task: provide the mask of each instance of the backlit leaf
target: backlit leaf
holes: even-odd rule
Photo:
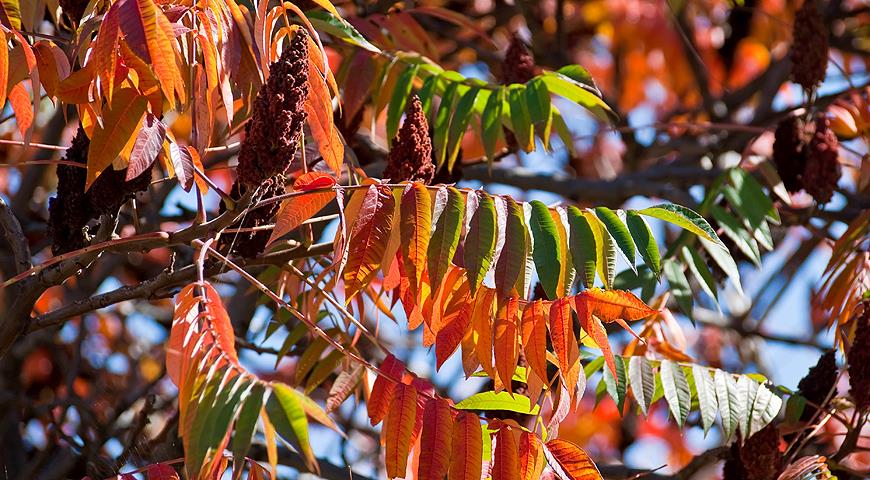
[[[641,356],[631,356],[629,359],[628,371],[632,392],[635,399],[643,414],[647,415],[655,387],[655,378],[652,367],[648,359]]]
[[[373,279],[381,263],[388,238],[394,209],[394,198],[389,188],[376,185],[370,185],[364,198],[357,218],[353,226],[349,239],[350,248],[344,270],[345,293],[347,301],[352,298]]]
[[[462,410],[476,410],[483,411],[494,410],[509,411],[529,415],[536,415],[540,408],[538,405],[532,405],[529,398],[522,395],[517,395],[506,391],[498,392],[488,391],[475,394],[456,404],[455,408]]]
[[[497,232],[496,213],[494,203],[491,196],[481,192],[478,196],[478,207],[471,218],[468,232],[465,238],[464,251],[464,262],[470,286],[471,295],[474,295],[491,265],[495,249]]]
[[[464,198],[460,192],[453,187],[443,187],[436,197],[436,204],[440,202],[442,206],[441,213],[437,220],[434,232],[430,240],[427,254],[428,272],[432,285],[439,285],[452,260],[458,245],[465,206]]]
[[[452,450],[450,466],[448,473],[448,480],[480,480],[483,455],[483,434],[479,419],[476,415],[468,412],[460,412],[454,422],[452,438]],[[511,395],[504,392],[507,396]]]
[[[335,198],[335,193],[329,190],[296,195],[284,200],[276,216],[276,224],[268,243],[268,245],[297,228],[316,214]],[[335,185],[335,179],[329,175],[321,172],[309,172],[299,176],[294,183],[292,192],[306,192],[314,190],[328,189]]]
[[[620,357],[615,357],[616,374],[614,375],[610,369],[605,369],[603,373],[603,379],[608,393],[617,405],[617,409],[621,412],[623,411],[624,402],[627,390],[627,380],[624,360]]]
[[[594,463],[584,450],[575,444],[566,440],[556,439],[551,439],[544,446],[544,452],[551,467],[560,478],[568,480],[602,480],[603,478]]]
[[[530,152],[535,150],[535,142],[533,128],[524,93],[526,87],[522,86],[512,86],[508,91],[508,102],[510,106],[510,116],[512,127],[520,148],[525,151]]]
[[[86,188],[88,188],[102,171],[111,165],[129,139],[133,135],[146,108],[146,100],[131,88],[121,88],[115,94],[107,112],[105,111],[102,125],[95,126],[89,149]]]
[[[410,282],[411,291],[416,297],[423,272],[426,266],[427,256],[430,242],[431,220],[431,198],[425,186],[420,183],[412,183],[407,186],[402,194],[400,223],[401,241],[401,250],[404,263],[404,270]]]
[[[518,455],[518,447],[517,440],[509,427],[503,426],[496,434],[495,439],[496,443],[493,458],[493,463],[491,472],[492,480],[520,480],[520,467]]]
[[[494,353],[496,370],[501,381],[505,388],[510,389],[511,379],[516,368],[519,354],[518,324],[518,299],[513,297],[499,307],[494,324]]]
[[[411,65],[402,72],[399,76],[392,91],[392,96],[387,109],[386,130],[387,138],[391,143],[398,132],[400,119],[404,110],[413,86],[413,82],[417,75],[419,65]]]
[[[673,224],[700,237],[720,244],[721,242],[715,232],[706,220],[695,212],[688,208],[674,204],[662,204],[643,209],[638,211],[639,214],[656,218]]]
[[[520,477],[523,480],[536,480],[539,478],[544,466],[545,460],[542,449],[542,445],[534,433],[523,431],[520,435],[519,447]]]
[[[579,274],[584,287],[589,288],[593,287],[595,278],[597,257],[599,256],[598,250],[604,246],[597,242],[591,226],[586,218],[576,206],[569,206],[567,209],[567,214],[570,230],[570,250],[575,269]]]
[[[388,478],[404,477],[407,467],[407,459],[411,445],[411,441],[417,414],[417,391],[412,385],[400,384],[396,389],[394,400],[391,404],[383,428],[383,435],[385,439],[385,464]]]
[[[691,395],[687,379],[681,367],[676,363],[670,360],[663,360],[660,367],[660,375],[665,396],[671,412],[678,425],[682,426],[685,422],[691,407]]]
[[[573,318],[571,306],[571,301],[567,298],[559,298],[550,305],[550,317],[549,321],[550,331],[550,336],[562,378],[569,389],[573,389],[578,379],[579,371],[579,350],[573,327]]]
[[[344,145],[333,120],[333,109],[330,95],[319,69],[315,64],[313,55],[309,55],[309,77],[308,88],[309,92],[304,105],[304,109],[308,115],[308,122],[312,136],[317,143],[319,151],[324,161],[335,174],[340,174],[344,159]]]
[[[373,385],[367,401],[368,416],[372,426],[380,423],[386,415],[390,405],[393,401],[396,389],[396,383],[388,378],[378,375]],[[388,374],[393,378],[400,379],[404,373],[405,369],[404,364],[391,354],[389,354],[380,365],[380,369]]]
[[[266,403],[266,409],[270,420],[278,434],[286,441],[299,448],[305,460],[307,466],[314,471],[317,471],[317,463],[309,442],[308,427],[308,420],[302,405],[297,395],[290,387],[279,383],[272,383],[272,392]]]
[[[526,305],[523,311],[522,324],[522,336],[523,352],[530,369],[537,374],[539,378],[546,379],[547,375],[546,352],[547,343],[546,339],[547,329],[547,323],[549,320],[549,304],[541,300],[536,300]]]
[[[496,289],[500,300],[509,296],[516,287],[524,268],[526,256],[526,229],[523,208],[512,199],[506,196],[505,200],[506,206],[505,231],[503,235],[504,243],[496,265],[495,276]]]
[[[649,226],[644,218],[633,211],[626,212],[626,223],[641,256],[646,264],[658,279],[661,272],[661,256],[655,239]]]
[[[706,434],[714,423],[718,406],[716,395],[716,387],[713,378],[708,369],[696,364],[692,366],[692,375],[694,379],[694,385],[701,415],[702,425]]]
[[[453,419],[449,403],[445,399],[433,398],[427,400],[424,407],[420,449],[420,457],[417,472],[417,480],[442,480],[448,472],[452,455]]]
[[[630,233],[628,229],[616,212],[606,207],[597,207],[594,212],[604,225],[618,247],[631,269],[636,272],[635,261],[635,246]]]
[[[714,374],[714,382],[716,390],[716,395],[719,411],[722,421],[722,425],[725,441],[730,440],[736,430],[738,424],[745,411],[745,407],[740,404],[738,396],[736,382],[731,375],[721,370],[717,369]]]
[[[533,255],[535,266],[539,279],[548,299],[553,300],[561,296],[559,290],[559,280],[562,269],[561,261],[562,255],[562,246],[556,225],[548,207],[540,201],[534,200],[530,202],[532,208],[529,225],[534,240]]]

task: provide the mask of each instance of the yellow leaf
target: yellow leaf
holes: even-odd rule
[[[113,163],[129,140],[133,136],[146,108],[146,99],[131,88],[122,88],[116,92],[109,109],[105,114],[101,125],[95,125],[89,149],[86,188],[87,189],[104,169]]]

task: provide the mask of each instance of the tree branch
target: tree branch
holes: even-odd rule
[[[15,216],[13,211],[2,197],[0,197],[0,228],[12,254],[14,266],[12,271],[14,275],[32,268],[31,260],[31,256],[27,240],[23,233],[20,223]]]

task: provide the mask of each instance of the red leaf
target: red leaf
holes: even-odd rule
[[[159,463],[151,466],[147,469],[147,480],[179,480],[178,473],[169,465]]]
[[[373,385],[367,402],[368,414],[372,426],[378,424],[386,415],[390,404],[393,400],[396,388],[396,384],[391,380],[378,375]],[[405,365],[390,353],[381,364],[380,369],[395,379],[401,379],[405,369]]]
[[[426,402],[423,414],[423,424],[420,448],[420,455],[417,473],[419,480],[441,480],[447,473],[449,468],[451,455],[451,440],[453,433],[453,419],[449,403],[443,399],[432,398]]]
[[[470,412],[462,412],[457,416],[454,426],[452,441],[452,455],[450,467],[448,473],[448,480],[481,480],[483,446],[482,429],[478,417]]]
[[[457,315],[453,316],[450,321],[443,325],[437,334],[436,343],[435,342],[437,368],[439,369],[443,364],[455,351],[466,334],[471,323],[471,318],[474,307],[474,302],[468,302],[460,311]]]
[[[142,173],[151,168],[162,148],[166,133],[164,123],[151,113],[146,113],[131,152],[126,176],[126,180],[129,181],[137,177]]]
[[[516,369],[519,352],[518,341],[517,315],[518,311],[518,298],[512,297],[498,309],[494,326],[494,354],[497,373],[502,385],[509,390],[511,385],[511,380]]]
[[[8,92],[8,99],[15,116],[18,129],[22,137],[26,137],[27,133],[30,129],[34,119],[31,107],[31,97],[22,83],[18,83]]]
[[[373,279],[381,263],[390,232],[394,207],[394,198],[389,188],[377,185],[372,185],[368,188],[349,238],[349,250],[344,268],[344,278],[346,299],[349,300]]]
[[[192,188],[195,175],[194,170],[194,159],[188,146],[181,146],[174,142],[170,142],[169,147],[170,161],[180,186],[187,192]]]
[[[394,400],[390,405],[390,409],[384,422],[383,433],[385,440],[385,463],[388,478],[404,477],[407,469],[407,458],[410,451],[411,439],[416,421],[417,413],[417,393],[415,387],[401,383],[397,387]]]
[[[492,480],[520,480],[520,466],[519,462],[517,441],[510,427],[504,426],[496,432],[496,441],[492,471]]]
[[[491,378],[495,378],[496,374],[493,368],[493,334],[492,311],[495,295],[495,291],[486,287],[476,297],[471,323],[474,337],[475,351],[479,361],[483,369]]]
[[[556,357],[559,364],[560,374],[569,390],[573,391],[579,377],[579,366],[574,366],[579,363],[579,350],[573,327],[573,321],[570,298],[560,298],[553,302],[550,308],[550,335]]]
[[[569,441],[558,439],[552,439],[545,444],[544,452],[548,459],[550,465],[559,477],[566,480],[599,480],[603,479],[595,464],[584,451],[580,447]]]
[[[549,317],[549,303],[539,300],[526,305],[523,312],[522,323],[522,332],[523,352],[531,371],[535,373],[540,379],[547,379],[546,349],[547,343],[546,339],[547,329],[547,324]]]
[[[295,196],[284,200],[276,216],[276,225],[269,240],[268,244],[299,227],[302,223],[311,218],[321,210],[331,201],[335,198],[335,191],[320,191]],[[335,179],[328,174],[317,172],[310,172],[300,176],[294,183],[293,192],[300,192],[330,188],[335,185]]]

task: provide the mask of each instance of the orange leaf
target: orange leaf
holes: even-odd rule
[[[110,107],[104,116],[102,125],[95,125],[90,145],[88,157],[86,190],[102,171],[111,164],[120,153],[129,140],[134,134],[146,109],[146,100],[135,90],[131,88],[122,88],[115,93]]]
[[[532,480],[540,478],[540,474],[543,469],[545,460],[541,450],[541,443],[533,433],[524,431],[520,433],[519,450],[519,471],[521,480]]]
[[[505,388],[510,389],[511,380],[516,369],[519,352],[518,343],[517,326],[518,298],[512,297],[505,302],[498,311],[494,326],[494,352],[497,374]]]
[[[471,323],[471,318],[474,308],[474,302],[469,300],[460,310],[458,314],[452,317],[450,321],[443,325],[437,334],[435,346],[437,367],[439,369],[443,364],[455,351],[465,336]]]
[[[416,182],[406,186],[402,195],[401,204],[400,230],[401,234],[401,249],[406,273],[410,281],[410,288],[413,294],[417,294],[423,271],[427,263],[427,254],[431,230],[431,198],[424,184]]]
[[[474,341],[476,354],[483,369],[491,378],[495,378],[496,374],[493,368],[493,336],[492,309],[495,297],[495,290],[487,288],[476,294],[474,308],[471,321],[473,333],[475,337]]]
[[[146,63],[150,64],[155,75],[160,81],[161,89],[166,99],[174,103],[176,93],[182,104],[186,103],[186,95],[181,75],[176,62],[176,52],[173,47],[174,38],[171,25],[162,10],[151,0],[129,0],[121,3],[118,12],[120,24],[120,29],[124,34],[125,43]]]
[[[311,133],[318,145],[320,153],[326,163],[336,174],[340,174],[344,159],[344,145],[333,121],[333,112],[331,98],[318,69],[313,60],[313,56],[309,54],[309,95],[305,103],[305,109],[309,117],[308,123],[311,129]]]
[[[432,309],[431,313],[424,315],[424,322],[426,326],[424,333],[423,345],[428,347],[434,343],[436,334],[441,329],[442,317],[446,312],[448,303],[452,295],[459,290],[463,288],[467,292],[467,282],[462,268],[451,265],[450,269],[435,293],[432,303]]]
[[[579,371],[575,364],[579,362],[579,350],[577,341],[574,332],[570,298],[560,298],[553,302],[550,308],[550,335],[554,350],[559,364],[560,374],[569,391],[573,391],[579,377]]]
[[[367,403],[368,414],[372,427],[383,420],[386,415],[390,404],[393,400],[396,388],[396,384],[391,380],[378,375],[372,387]],[[402,378],[405,368],[403,363],[390,354],[384,360],[381,364],[380,369],[394,378],[398,379]]]
[[[42,84],[48,96],[55,96],[61,78],[66,78],[70,72],[70,66],[69,61],[63,51],[51,41],[42,40],[34,44],[34,50]],[[0,68],[2,68],[2,58],[0,58]]]
[[[411,439],[416,421],[417,413],[417,391],[412,385],[401,384],[397,385],[395,399],[391,403],[389,411],[385,420],[382,434],[385,438],[385,463],[388,478],[404,477],[407,469],[407,459],[411,445]]]
[[[423,413],[423,423],[420,447],[420,455],[417,476],[417,480],[442,480],[447,473],[449,468],[451,455],[451,440],[453,433],[453,420],[450,405],[446,400],[438,398],[431,398],[426,402]]]
[[[279,238],[299,227],[302,223],[311,218],[336,197],[334,191],[319,191],[306,194],[298,195],[285,199],[276,215],[276,225],[268,242],[269,245]],[[330,188],[335,185],[335,179],[330,175],[319,172],[310,172],[302,175],[294,182],[293,192],[302,192]]]
[[[0,108],[4,108],[6,101],[6,96],[8,79],[9,65],[9,54],[7,46],[7,39],[3,29],[0,27],[0,45],[4,46],[0,50]]]
[[[91,98],[91,94],[90,90],[93,79],[93,68],[86,66],[84,68],[75,71],[65,78],[61,80],[56,89],[56,95],[62,102],[70,104],[84,104],[90,102]]]
[[[454,424],[452,440],[452,456],[447,480],[481,480],[483,446],[482,429],[478,417],[470,412],[460,412]]]
[[[345,285],[346,301],[348,301],[374,278],[382,261],[384,252],[388,238],[394,210],[394,198],[391,191],[387,186],[371,185],[367,190],[349,238],[349,249],[343,275]]]
[[[14,113],[19,132],[24,138],[32,125],[33,119],[33,112],[31,108],[31,97],[22,83],[18,83],[8,92],[8,99]]]
[[[518,448],[517,441],[514,434],[509,427],[503,426],[497,433],[495,438],[496,442],[492,470],[492,480],[520,480],[520,465],[518,455]]]
[[[523,312],[522,323],[522,332],[523,352],[531,371],[535,373],[542,379],[546,379],[547,375],[546,352],[546,345],[547,323],[549,316],[549,303],[539,300],[534,301],[534,302],[527,304]]]
[[[552,439],[546,443],[544,450],[550,465],[559,477],[566,480],[602,480],[603,478],[594,463],[586,453],[586,452],[573,443],[565,440],[557,439]]]

